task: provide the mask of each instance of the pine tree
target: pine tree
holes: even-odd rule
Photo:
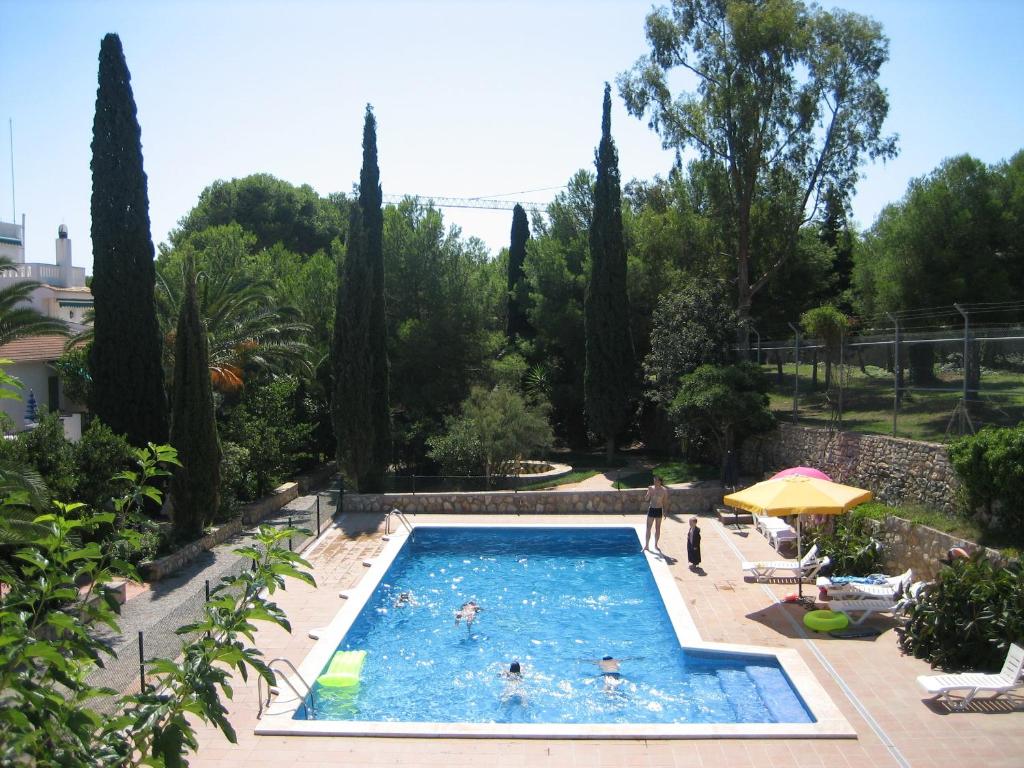
[[[528,338],[533,335],[526,316],[526,302],[527,290],[523,265],[526,255],[526,244],[530,236],[525,210],[518,203],[514,207],[508,262],[507,277],[508,281],[507,318],[506,334],[509,342],[514,343],[517,338]]]
[[[384,486],[384,474],[390,462],[391,447],[387,334],[384,299],[383,228],[382,198],[377,160],[376,125],[372,110],[368,104],[364,123],[363,163],[360,175],[359,205],[352,207],[344,266],[339,271],[333,354],[335,382],[332,410],[337,438],[339,459],[354,477],[359,491],[363,493],[380,493]]]
[[[586,409],[591,428],[605,439],[608,462],[612,459],[616,437],[628,426],[631,416],[631,397],[633,393],[634,353],[629,324],[628,299],[626,289],[627,267],[621,212],[621,195],[617,153],[610,131],[611,108],[610,87],[606,83],[604,92],[601,141],[597,150],[593,216],[589,234],[591,261],[590,278],[585,301],[586,366],[584,380]]]
[[[215,418],[209,367],[206,331],[201,319],[196,292],[196,278],[193,264],[190,257],[185,264],[185,290],[176,331],[171,436],[171,443],[177,450],[181,466],[176,468],[171,483],[174,529],[182,537],[192,539],[200,536],[205,525],[211,522],[219,504],[220,468],[220,452]]]
[[[167,404],[161,364],[161,344],[154,300],[155,273],[148,207],[147,178],[143,168],[140,131],[128,71],[118,35],[108,33],[102,41],[99,59],[99,82],[93,131],[91,170],[93,178],[91,205],[93,256],[94,337],[89,364],[92,381],[91,410],[116,433],[124,434],[132,445],[167,442]]]

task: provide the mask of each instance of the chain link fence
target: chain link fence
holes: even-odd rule
[[[770,381],[771,408],[780,420],[805,425],[891,435],[938,442],[973,433],[985,426],[1012,427],[1024,420],[1024,324],[982,325],[972,321],[971,313],[960,307],[961,325],[922,326],[915,318],[892,317],[892,327],[852,333],[830,344],[794,333],[790,338],[762,341],[749,355],[759,363]]]
[[[177,634],[177,628],[202,621],[208,595],[223,579],[237,576],[251,566],[251,560],[235,554],[234,550],[254,542],[254,531],[246,530],[202,556],[173,576],[151,584],[148,591],[129,600],[122,607],[119,633],[104,627],[95,627],[94,631],[115,651],[115,657],[104,657],[104,666],[96,669],[87,680],[91,686],[108,688],[123,694],[138,693],[145,682],[145,660],[154,658],[177,659],[188,645],[199,637],[198,633]],[[261,525],[297,527],[306,531],[291,538],[288,544],[293,551],[301,552],[331,526],[334,517],[339,511],[339,485],[335,484],[308,496],[301,497],[261,522]],[[94,702],[94,708],[105,714],[112,714],[118,700],[113,697],[98,697]]]

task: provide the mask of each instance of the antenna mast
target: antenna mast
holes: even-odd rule
[[[12,118],[9,118],[10,152],[11,175],[12,211],[12,217],[11,221],[15,223],[16,217],[15,183],[13,144],[13,122]]]

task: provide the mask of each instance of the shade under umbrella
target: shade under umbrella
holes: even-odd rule
[[[788,476],[769,479],[732,494],[726,495],[723,500],[725,504],[758,514],[769,516],[780,516],[797,515],[797,557],[802,559],[801,522],[802,515],[832,515],[843,514],[856,506],[873,498],[871,491],[798,474],[792,474]],[[798,594],[802,598],[802,577],[798,581]]]
[[[798,466],[781,470],[773,475],[771,479],[776,479],[795,475],[814,478],[827,481],[832,481],[831,477],[820,470],[810,467]]]

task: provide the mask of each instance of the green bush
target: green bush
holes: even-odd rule
[[[236,516],[241,499],[251,499],[255,497],[255,489],[251,474],[247,471],[249,452],[245,447],[223,439],[221,443],[221,474],[220,507],[216,516],[216,522],[224,522]]]
[[[111,501],[123,492],[124,481],[111,479],[117,474],[131,468],[135,462],[135,452],[124,437],[116,434],[98,419],[93,419],[74,448],[74,453],[79,482],[74,496],[97,511],[111,508]]]
[[[56,498],[75,498],[79,478],[74,447],[64,436],[63,425],[57,412],[50,412],[40,417],[38,424],[34,429],[19,433],[14,440],[0,440],[0,457],[15,464],[30,467],[38,472],[52,495]]]
[[[833,573],[846,576],[863,576],[878,572],[880,568],[880,548],[866,517],[851,514],[832,518],[833,524],[827,522],[819,529],[809,528],[810,535],[804,537],[810,544],[817,544],[821,555],[829,556]]]
[[[917,595],[908,601],[908,621],[898,630],[901,647],[905,652],[943,669],[973,669],[996,671],[1004,661],[1009,643],[1024,641],[1024,574],[1019,563],[996,565],[979,552],[969,559],[958,559],[942,569],[936,581],[923,587]]]
[[[1012,531],[1024,529],[1024,506],[1019,502],[1024,496],[1024,423],[1013,428],[1000,428],[986,427],[975,435],[962,437],[952,442],[949,447],[950,460],[962,483],[963,502],[970,512],[984,510],[986,521],[996,520],[999,527]]]

